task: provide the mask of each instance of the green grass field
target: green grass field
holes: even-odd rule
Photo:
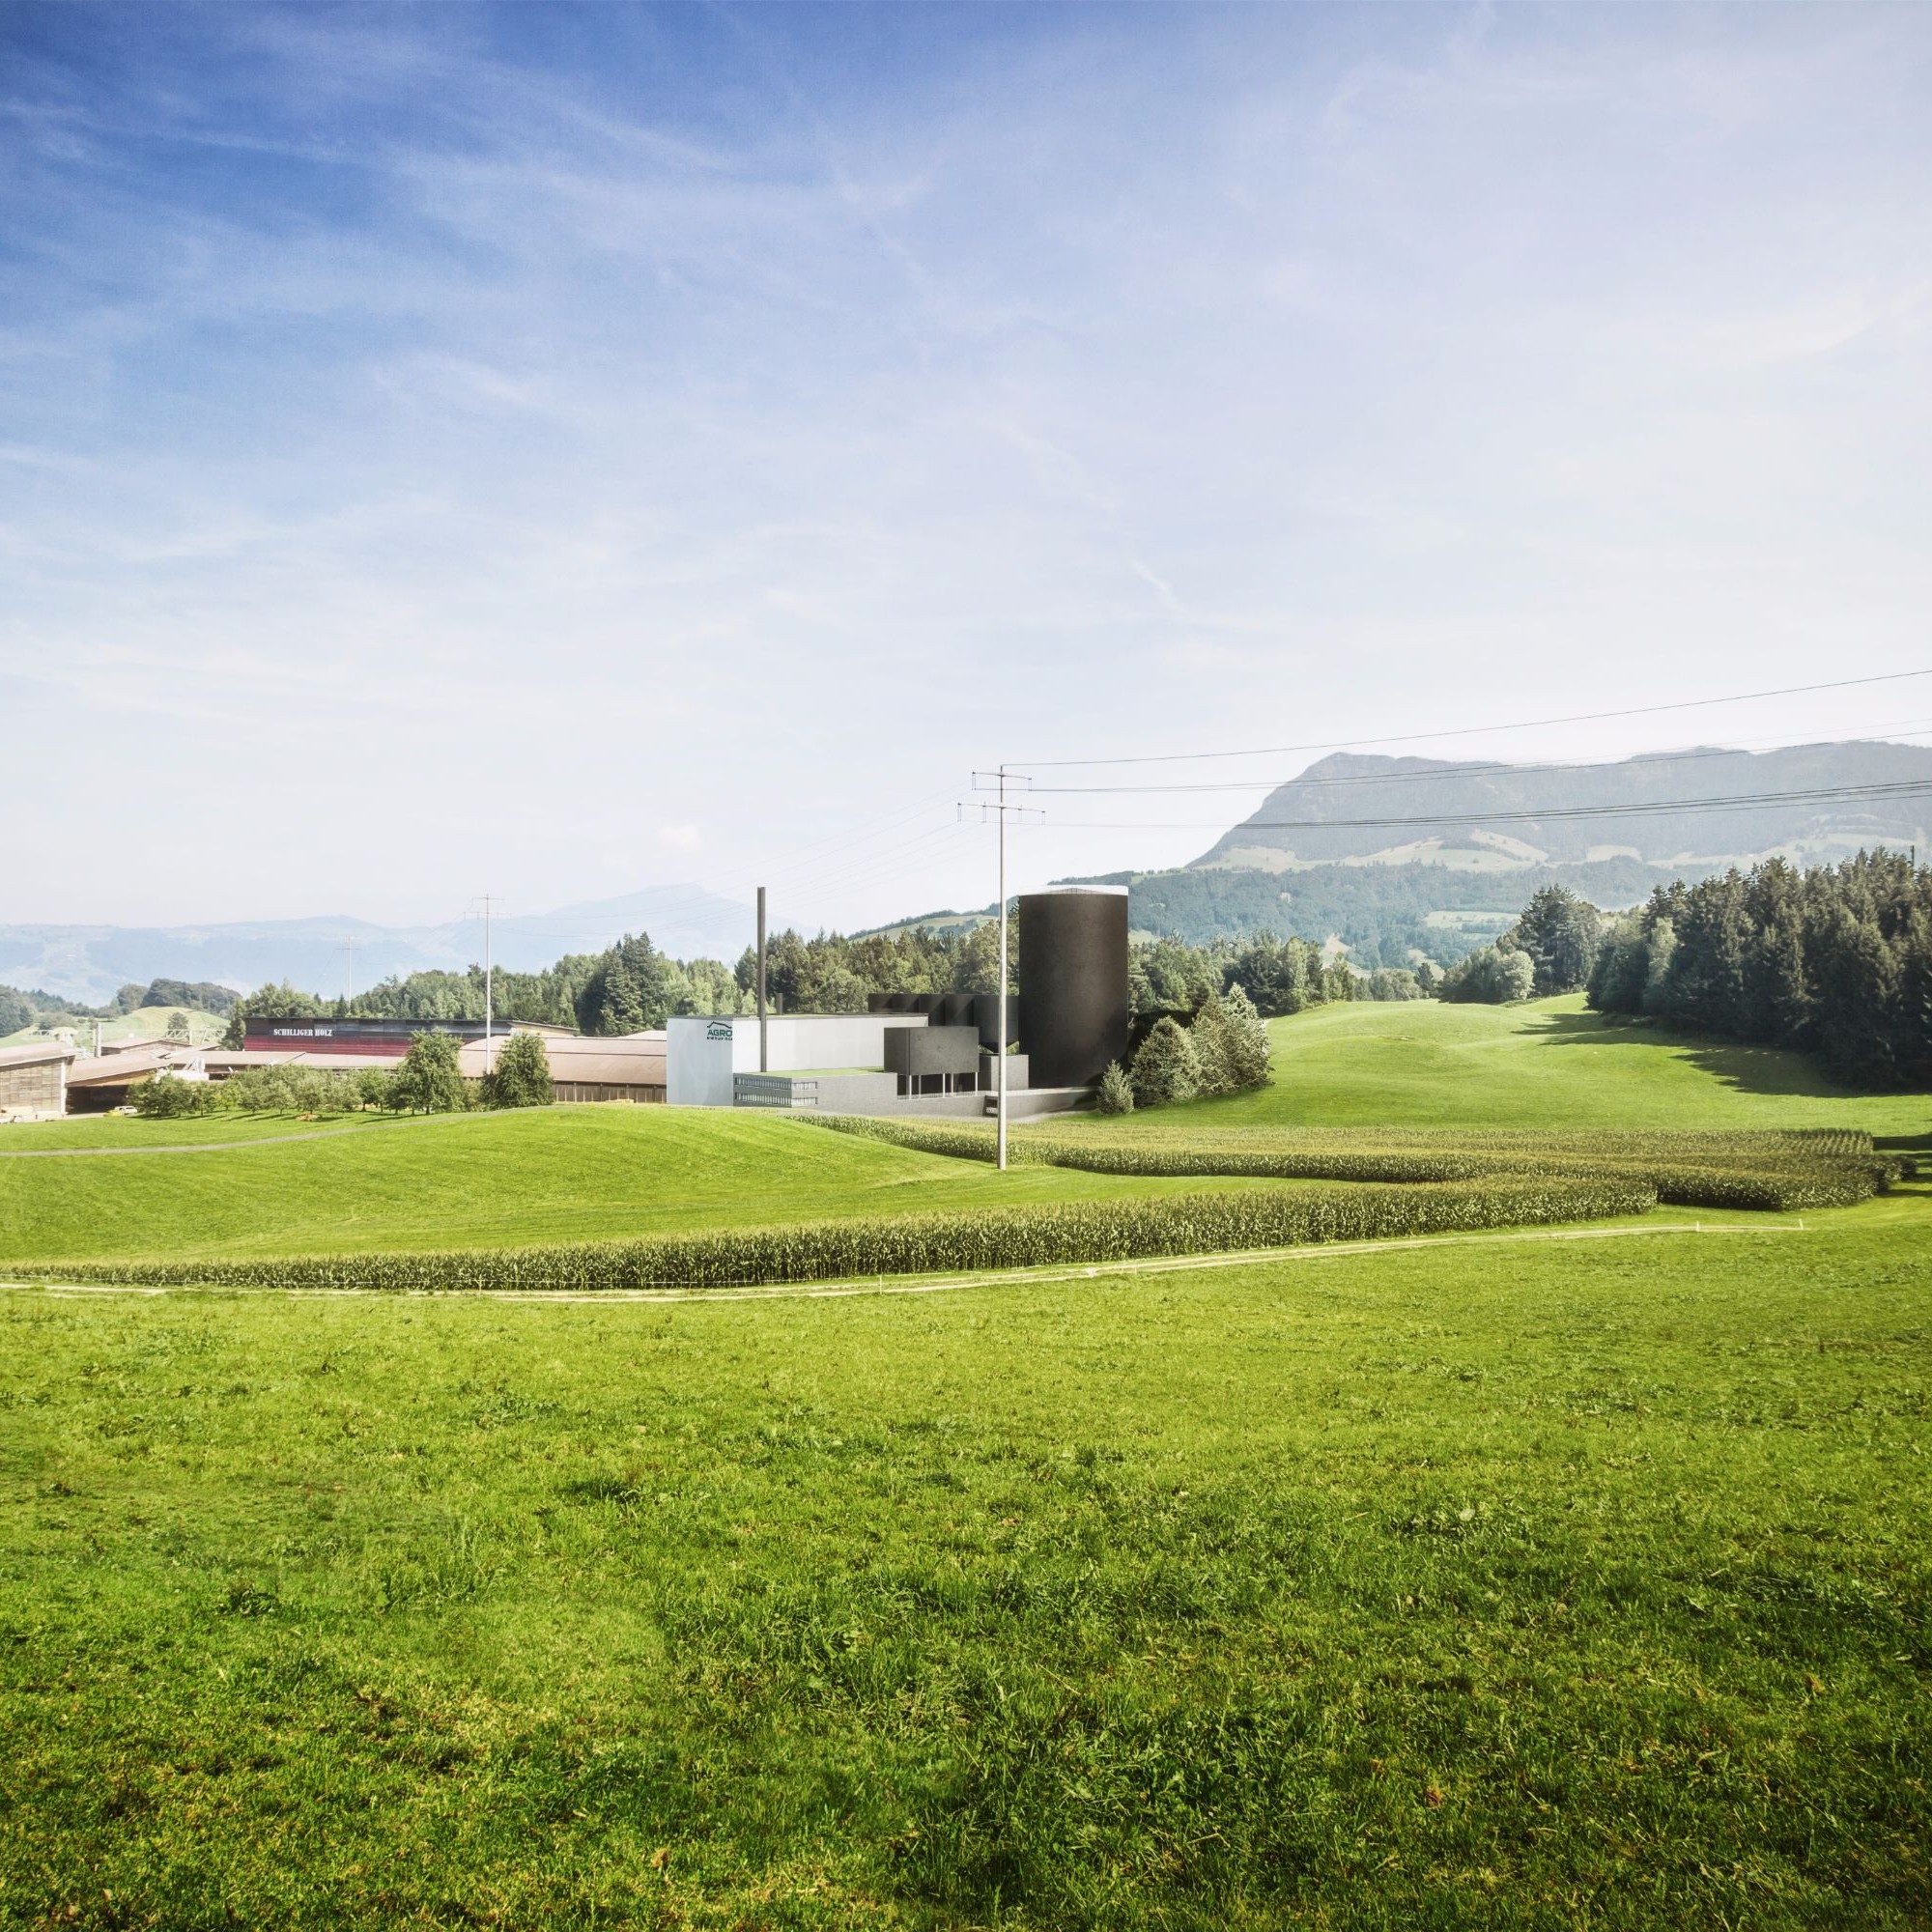
[[[1927,1252],[1921,1226],[1822,1233],[1497,1244],[950,1295],[701,1307],[16,1297],[5,1304],[0,1678],[10,1747],[0,1771],[0,1913],[16,1924],[1262,1925],[1921,1925],[1928,1911]]]
[[[0,1263],[143,1254],[207,1256],[507,1246],[556,1240],[622,1238],[732,1226],[1165,1191],[1205,1183],[1130,1181],[1066,1171],[1016,1170],[1001,1179],[973,1164],[825,1135],[780,1117],[605,1107],[396,1122],[365,1115],[335,1122],[236,1115],[172,1122],[112,1118],[18,1126],[0,1133]],[[1512,1009],[1414,1005],[1332,1007],[1273,1024],[1277,1079],[1266,1092],[1142,1117],[1171,1128],[1322,1124],[1748,1128],[1853,1125],[1904,1145],[1932,1141],[1932,1101],[1925,1096],[1854,1096],[1833,1092],[1795,1056],[1697,1047],[1643,1028],[1608,1027],[1569,1000]],[[288,1145],[61,1160],[7,1158],[35,1149],[165,1149],[284,1139]],[[1086,1116],[1048,1122],[1040,1132],[1108,1134],[1112,1122]]]
[[[1643,1223],[1277,1259],[998,1277],[956,1292],[693,1303],[13,1291],[0,1306],[0,1924],[843,1927],[1912,1927],[1932,1921],[1931,1208],[1918,1181],[1866,1206],[1792,1217],[1662,1210]],[[696,1225],[1155,1185],[1045,1168],[1009,1173],[777,1121],[592,1109],[366,1128],[330,1141],[0,1163],[4,1252],[135,1253],[192,1239],[223,1253]],[[1594,1038],[1554,1002],[1520,1011],[1355,1007],[1281,1023],[1274,1090],[1169,1116],[1200,1123],[1715,1127],[1846,1124],[1923,1143],[1932,1101],[1833,1095],[1789,1062],[1740,1066],[1642,1031]],[[107,1122],[11,1132],[0,1147],[169,1144],[236,1124]]]
[[[1831,1084],[1807,1058],[1772,1049],[1692,1041],[1641,1023],[1613,1023],[1584,1009],[1580,994],[1511,1009],[1415,1002],[1321,1007],[1271,1025],[1275,1084],[1263,1092],[1167,1111],[1160,1118],[1215,1123],[1704,1129],[1859,1126],[1878,1136],[1932,1139],[1932,1095],[1854,1095]]]
[[[9,1160],[4,1149],[31,1145],[24,1127],[0,1145],[0,1262],[147,1254],[208,1257],[369,1250],[487,1248],[546,1241],[633,1237],[748,1224],[759,1225],[1149,1192],[1150,1182],[1038,1169],[1001,1177],[981,1166],[833,1135],[775,1115],[613,1106],[452,1117],[327,1131],[328,1123],[283,1120],[244,1149]],[[241,1137],[223,1117],[190,1122],[54,1123],[48,1141],[102,1145],[171,1146]],[[1216,1183],[1176,1179],[1153,1191],[1183,1191]]]

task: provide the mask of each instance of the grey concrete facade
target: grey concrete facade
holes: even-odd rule
[[[667,1097],[670,1105],[729,1106],[735,1104],[734,1076],[760,1072],[758,1024],[755,1015],[715,1016],[673,1016],[667,1023]],[[870,1072],[884,1068],[888,1029],[927,1026],[925,1014],[890,1012],[848,1015],[773,1015],[767,1019],[768,1041],[767,1073],[810,1071]]]
[[[979,1120],[989,1117],[993,1097],[989,1092],[899,1094],[897,1075],[857,1074],[800,1077],[753,1073],[735,1076],[738,1105],[779,1111],[796,1111],[880,1117],[913,1117]],[[1010,1089],[1009,1093],[1009,1118],[1022,1119],[1071,1111],[1092,1097],[1086,1087],[1057,1089]]]

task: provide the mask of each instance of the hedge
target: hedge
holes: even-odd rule
[[[1184,1133],[1124,1124],[1105,1132],[1067,1138],[1037,1130],[1009,1136],[1009,1160],[1016,1164],[1047,1164],[1111,1175],[1154,1178],[1221,1177],[1416,1184],[1498,1179],[1618,1178],[1648,1185],[1666,1205],[1778,1211],[1854,1205],[1888,1187],[1904,1170],[1904,1162],[1875,1154],[1869,1135],[1849,1129],[1742,1133],[1449,1133],[1356,1131]],[[939,1154],[990,1161],[995,1151],[991,1133],[977,1126],[828,1115],[812,1124]]]
[[[1608,1179],[1548,1181],[1518,1178],[1461,1185],[1409,1187],[1357,1186],[1336,1193],[1269,1188],[1098,1202],[1073,1202],[980,1212],[851,1220],[638,1241],[566,1244],[500,1250],[294,1257],[284,1260],[144,1261],[51,1264],[21,1269],[35,1279],[153,1286],[188,1285],[384,1291],[526,1290],[593,1292],[630,1289],[691,1290],[1173,1256],[1637,1215],[1656,1206],[1655,1192],[1637,1179]]]

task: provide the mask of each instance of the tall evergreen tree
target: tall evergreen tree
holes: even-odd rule
[[[1654,1014],[1667,1013],[1670,1006],[1672,974],[1676,959],[1677,942],[1675,920],[1668,914],[1654,919],[1647,936],[1643,1011]]]
[[[1530,956],[1534,970],[1533,994],[1539,997],[1577,991],[1587,983],[1600,943],[1602,919],[1596,908],[1561,885],[1551,884],[1535,893],[1508,935],[1515,948]]]
[[[1264,1022],[1243,987],[1237,982],[1231,985],[1223,1003],[1226,1050],[1233,1089],[1242,1091],[1266,1085],[1270,1075],[1271,1046]]]
[[[1833,1066],[1859,1084],[1893,1085],[1900,1071],[1902,963],[1888,945],[1870,901],[1863,919],[1842,904],[1835,908],[1820,935],[1817,967],[1819,1025],[1822,1048]]]
[[[1137,1106],[1148,1107],[1191,1099],[1199,1090],[1201,1069],[1189,1036],[1170,1014],[1156,1021],[1134,1056],[1129,1074]]]
[[[1227,1014],[1219,993],[1209,993],[1188,1026],[1187,1035],[1194,1048],[1198,1068],[1198,1092],[1204,1098],[1236,1091]]]

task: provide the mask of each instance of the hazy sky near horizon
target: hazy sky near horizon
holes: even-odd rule
[[[270,8],[13,4],[0,27],[0,921],[169,923],[326,912],[440,922],[487,887],[521,914],[673,881],[742,895],[765,878],[781,920],[845,924],[992,897],[991,832],[952,822],[975,767],[1014,759],[1356,742],[1932,665],[1932,9],[1876,8]],[[1659,718],[1401,745],[1446,755],[1608,756],[1672,746],[1932,731],[1932,679]],[[1260,799],[1065,799],[1016,843],[1012,882],[1188,859]],[[1308,761],[1282,755],[1236,769],[1279,780]]]

